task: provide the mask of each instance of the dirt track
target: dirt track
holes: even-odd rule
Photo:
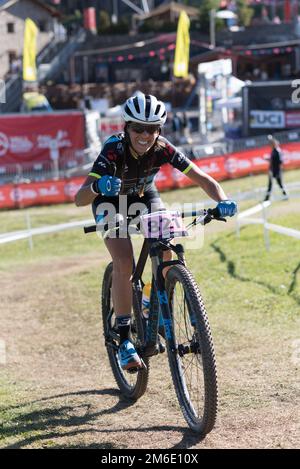
[[[6,369],[12,389],[16,389],[16,405],[9,410],[13,416],[3,430],[7,438],[1,447],[20,448],[69,448],[73,447],[104,448],[236,448],[298,447],[299,443],[299,408],[295,407],[293,385],[283,384],[280,393],[274,384],[265,381],[263,370],[254,370],[248,356],[255,355],[256,349],[255,344],[251,344],[236,357],[219,353],[218,362],[221,400],[217,428],[201,442],[188,429],[179,409],[171,383],[165,355],[153,359],[148,391],[142,399],[133,405],[122,399],[113,380],[103,344],[99,311],[91,311],[92,298],[87,304],[76,289],[74,279],[83,281],[89,270],[99,273],[100,279],[102,270],[108,259],[102,259],[99,269],[99,258],[85,256],[84,266],[81,256],[74,256],[66,261],[53,261],[2,275],[1,280],[2,315],[1,320],[1,337],[6,339],[8,363]]]

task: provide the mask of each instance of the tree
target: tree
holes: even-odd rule
[[[247,3],[247,0],[236,0],[238,17],[239,19],[239,24],[243,26],[249,26],[251,22],[251,20],[254,14],[254,9],[249,7]]]
[[[209,33],[210,29],[210,12],[212,9],[219,10],[220,0],[203,0],[199,10],[200,31],[204,33]],[[215,20],[216,30],[217,30],[222,28],[223,22],[222,20],[218,19]]]
[[[199,9],[200,27],[201,31],[208,33],[210,28],[210,9],[220,10],[220,0],[203,0],[203,1]],[[255,11],[247,5],[247,0],[234,0],[236,7],[235,11],[232,9],[238,16],[238,21],[239,25],[243,26],[247,26],[250,24],[252,17]],[[225,21],[220,19],[216,18],[215,22],[217,31],[225,27],[226,25]],[[230,4],[228,9],[231,9]]]
[[[107,11],[103,10],[100,10],[99,15],[99,23],[98,32],[99,34],[104,33],[108,31],[111,25],[111,22],[110,17]]]

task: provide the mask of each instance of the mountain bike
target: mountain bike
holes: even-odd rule
[[[128,399],[137,400],[146,392],[150,367],[150,358],[167,350],[169,366],[178,401],[184,417],[192,430],[203,437],[213,429],[217,415],[218,393],[216,363],[212,337],[205,306],[197,284],[187,266],[182,244],[175,244],[173,239],[179,235],[174,227],[165,234],[161,225],[154,235],[145,237],[137,263],[134,261],[132,277],[133,301],[133,309],[131,329],[131,339],[143,363],[142,368],[126,371],[122,370],[118,359],[119,335],[113,307],[111,290],[113,264],[108,264],[104,273],[101,295],[102,314],[105,344],[113,374],[121,393]],[[147,260],[150,255],[152,266],[152,280],[149,317],[145,319],[142,313],[142,292],[144,283],[142,277]],[[204,225],[213,220],[225,220],[219,217],[218,210],[214,209],[193,211],[189,213],[179,213],[180,218],[193,217],[193,221],[187,226],[185,234],[191,227],[200,223]],[[163,258],[163,250],[172,250],[178,259],[165,262]],[[128,236],[133,233],[145,233],[139,223],[128,231]],[[86,234],[97,230],[97,224],[83,228]],[[149,220],[143,220],[144,225],[153,223],[150,216]],[[164,279],[163,271],[167,266],[168,271]],[[127,217],[128,224],[134,217]],[[119,229],[118,221],[113,229]],[[107,225],[105,231],[110,232]]]

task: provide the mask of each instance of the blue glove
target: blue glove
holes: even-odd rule
[[[218,203],[217,208],[219,212],[220,217],[231,217],[235,215],[237,211],[237,205],[235,201],[229,200],[224,200]]]
[[[105,196],[117,196],[120,191],[121,187],[121,180],[118,178],[114,176],[105,175],[96,181],[97,185],[97,188],[100,193]]]

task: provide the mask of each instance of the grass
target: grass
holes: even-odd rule
[[[300,328],[300,275],[299,240],[270,232],[270,252],[265,250],[262,227],[257,225],[242,227],[239,239],[235,234],[233,221],[229,225],[211,224],[205,234],[204,245],[198,250],[187,250],[186,255],[188,264],[200,287],[208,311],[215,344],[220,380],[220,414],[223,422],[250,418],[283,406],[292,415],[299,402],[299,387],[297,382],[300,362],[292,359]],[[48,331],[39,344],[39,352],[47,354],[52,348],[70,359],[78,353],[86,360],[99,340],[98,312],[94,304],[98,302],[99,279],[109,258],[103,243],[94,235],[85,236],[79,228],[71,231],[34,237],[34,251],[29,250],[27,240],[0,246],[1,270],[12,277],[27,266],[32,279],[32,289],[29,295],[31,316],[38,304],[44,306],[35,318]],[[55,438],[61,431],[60,422],[68,419],[68,414],[64,415],[64,407],[59,411],[38,403],[30,404],[35,393],[29,376],[15,382],[15,371],[12,366],[0,367],[0,420],[2,447],[23,440],[38,446],[58,447]],[[34,226],[90,217],[89,208],[76,209],[71,205],[27,209],[32,216]],[[276,203],[271,210],[269,221],[300,230],[300,218],[294,201]],[[264,183],[266,177],[258,176],[237,181],[229,181],[222,184],[228,193],[235,193],[240,186],[244,191]],[[0,225],[7,230],[22,229],[23,211],[0,212]],[[195,200],[202,195],[197,187],[163,194],[164,199],[171,203],[177,200]],[[74,258],[80,261],[81,268],[59,276],[60,264]],[[25,343],[19,344],[20,352],[30,365],[31,353],[31,339],[34,343],[35,330]],[[36,277],[33,270],[42,264],[50,267],[53,262],[53,275]],[[286,172],[286,180],[297,180],[300,176],[300,171]],[[149,392],[149,408],[155,404],[155,391]],[[88,266],[87,259],[97,258],[97,268]],[[76,446],[76,441],[70,437],[67,442],[68,447]],[[243,202],[240,208],[246,208],[252,202]],[[94,442],[82,441],[82,446],[89,446]],[[68,324],[71,333],[62,333]],[[153,388],[159,390],[161,385],[158,381]],[[105,442],[112,447],[115,443],[110,441]],[[121,437],[118,448],[124,444]]]

